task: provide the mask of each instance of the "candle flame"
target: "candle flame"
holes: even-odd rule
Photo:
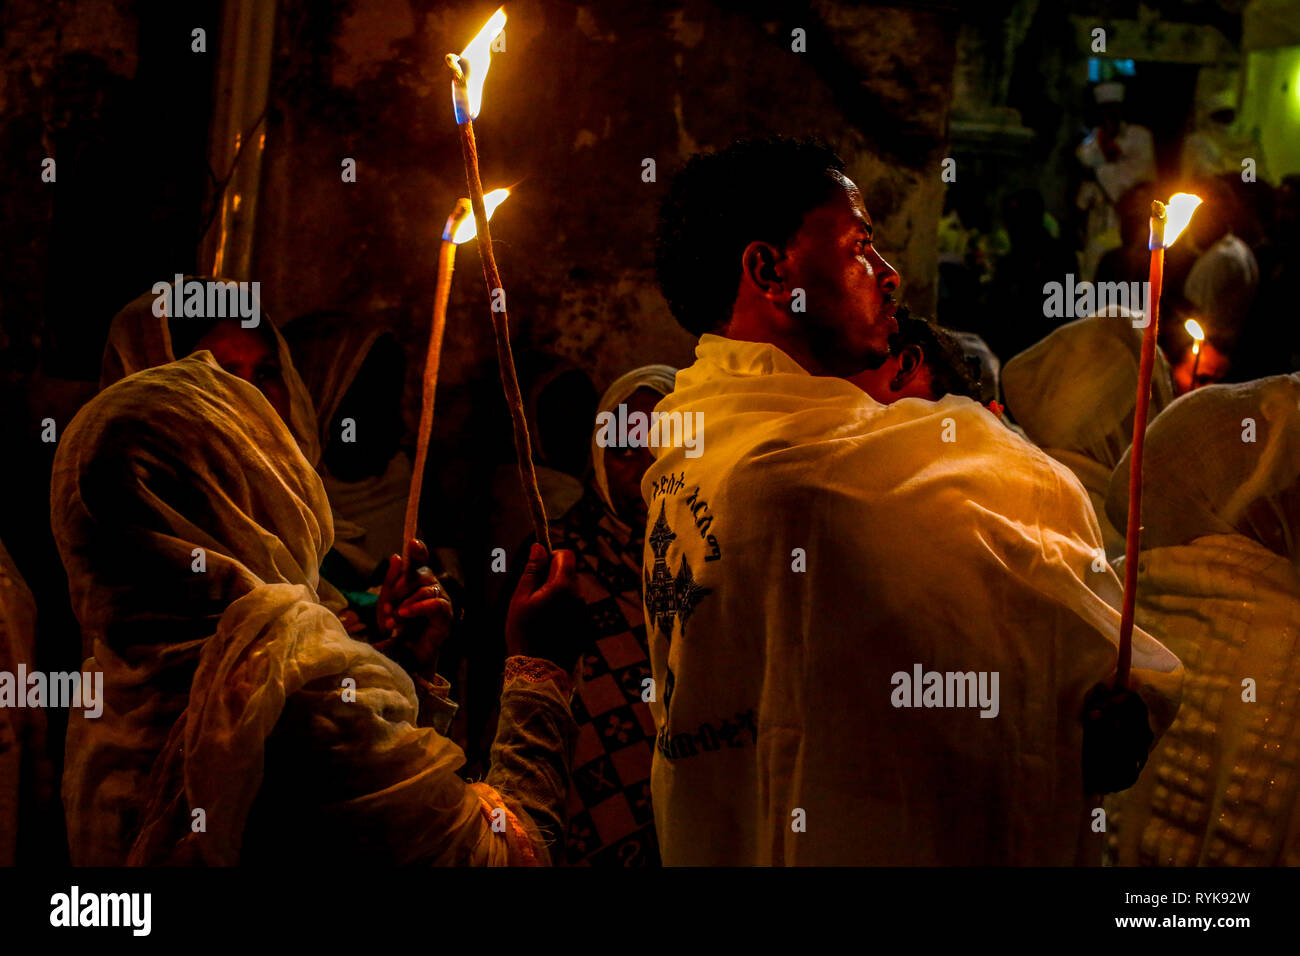
[[[1176,193],[1166,205],[1167,213],[1163,245],[1166,249],[1171,247],[1189,223],[1193,214],[1202,202],[1200,198],[1192,194],[1186,193]]]
[[[457,245],[462,244],[474,238],[477,233],[477,224],[474,214],[470,213],[453,226],[455,231],[451,231],[452,221],[447,222],[451,232],[451,241]],[[484,205],[489,222],[495,210],[508,196],[511,191],[507,188],[500,188],[484,194]],[[444,231],[444,239],[448,239],[448,231]]]
[[[491,60],[491,47],[498,35],[503,31],[506,21],[506,15],[503,7],[498,9],[460,55],[460,66],[465,75],[463,95],[457,88],[459,80],[453,81],[453,98],[457,122],[462,124],[477,117],[480,111],[484,84]]]
[[[1204,340],[1205,336],[1204,330],[1198,322],[1194,319],[1189,318],[1185,323],[1185,329],[1190,336],[1198,343]]]

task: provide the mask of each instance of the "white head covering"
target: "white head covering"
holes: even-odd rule
[[[1066,324],[1006,363],[1001,374],[1006,406],[1031,440],[1050,453],[1060,450],[1079,454],[1109,470],[1113,469],[1131,442],[1142,337],[1142,330],[1132,327],[1133,314],[1121,306],[1112,306],[1101,314]],[[1169,365],[1158,350],[1149,415],[1153,418],[1174,399]]]
[[[101,367],[100,385],[102,389],[131,374],[166,364],[184,356],[174,356],[168,318],[155,315],[154,304],[158,296],[151,290],[131,301],[112,320]],[[316,414],[309,394],[294,365],[286,341],[264,311],[260,315],[277,342],[277,355],[290,403],[290,429],[305,456],[313,466],[319,461],[321,447],[317,435]],[[186,276],[182,281],[197,278]]]
[[[1181,544],[1212,534],[1240,534],[1300,565],[1300,373],[1266,378],[1242,384],[1208,386],[1182,396],[1150,424],[1146,439],[1142,500],[1143,550]],[[1127,452],[1112,475],[1106,509],[1119,527],[1127,520],[1129,456]]]
[[[1003,369],[1002,383],[1006,406],[1028,437],[1054,458],[1066,465],[1086,488],[1098,518],[1107,555],[1114,559],[1124,552],[1123,525],[1115,526],[1106,518],[1105,504],[1112,470],[1131,442],[1142,332],[1132,326],[1132,314],[1121,306],[1111,306],[1101,315],[1070,322],[1009,361]],[[1150,409],[1152,418],[1173,400],[1173,390],[1169,366],[1157,348]]]
[[[596,414],[607,412],[616,413],[618,406],[624,402],[638,389],[643,387],[651,389],[661,395],[667,395],[672,392],[677,372],[675,368],[662,364],[652,364],[633,369],[616,380],[606,391],[600,400]],[[604,460],[605,448],[599,446],[593,431],[592,444],[592,455],[595,485],[599,495],[609,512],[617,517],[610,493]]]
[[[104,674],[106,709],[99,719],[83,720],[74,712],[69,731],[63,795],[74,863],[122,863],[152,763],[187,702],[201,651],[230,605],[266,584],[302,585],[302,593],[315,596],[319,565],[334,536],[322,482],[267,399],[252,385],[221,370],[209,353],[202,353],[135,374],[105,389],[81,410],[66,429],[55,456],[51,488],[51,525],[69,581],[72,607],[81,627],[85,653]]]
[[[100,393],[73,419],[57,449],[52,486],[52,525],[72,590],[73,607],[94,652],[85,669],[104,671],[104,714],[94,720],[75,710],[70,721],[63,792],[74,864],[240,863],[255,801],[268,790],[291,803],[302,833],[272,826],[257,850],[265,853],[327,833],[349,841],[351,852],[391,862],[506,863],[545,853],[535,826],[515,815],[519,807],[484,784],[468,785],[456,775],[464,756],[452,741],[418,725],[417,699],[410,678],[377,649],[352,639],[318,598],[318,564],[334,536],[323,485],[283,422],[257,388],[221,370],[209,354],[202,353],[130,376]],[[317,756],[331,768],[318,788],[300,784],[297,764],[269,760],[268,740],[290,711],[309,720],[287,720],[288,751]],[[498,835],[485,820],[497,802],[520,829]],[[190,808],[205,809],[206,830],[193,831]],[[344,677],[354,680],[355,699],[340,698]]]
[[[1138,565],[1136,621],[1184,660],[1187,674],[1183,703],[1176,720],[1155,748],[1136,786],[1112,798],[1108,838],[1117,864],[1176,866],[1300,866],[1300,786],[1293,769],[1300,728],[1294,720],[1300,688],[1300,374],[1233,385],[1214,385],[1186,394],[1157,417],[1148,430],[1144,465],[1142,554]],[[1126,454],[1112,479],[1110,509],[1113,520],[1125,520],[1130,459]],[[1240,692],[1246,677],[1258,682],[1258,700]]]

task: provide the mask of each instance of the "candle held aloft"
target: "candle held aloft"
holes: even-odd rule
[[[551,547],[545,511],[532,460],[530,437],[511,349],[504,291],[495,259],[479,170],[477,149],[472,122],[481,107],[483,82],[489,65],[492,42],[505,26],[505,10],[499,9],[460,56],[448,54],[445,59],[452,76],[453,101],[471,205],[476,221],[482,224],[479,236],[479,253],[490,303],[492,326],[503,390],[511,418],[519,475],[537,540],[549,551]]]
[[[463,124],[477,118],[481,108],[482,95],[487,73],[490,67],[492,44],[503,30],[506,22],[505,8],[499,8],[458,57],[459,63],[453,70],[452,97],[457,125]],[[447,58],[449,63],[454,57],[449,54]]]
[[[1134,429],[1130,455],[1129,492],[1125,555],[1125,575],[1115,688],[1127,688],[1131,663],[1140,534],[1142,483],[1142,465],[1159,319],[1159,302],[1163,284],[1164,252],[1184,230],[1201,200],[1190,194],[1180,193],[1172,197],[1168,205],[1153,200],[1150,221],[1150,253],[1148,320],[1143,334],[1134,417]]]
[[[456,247],[476,237],[477,224],[472,214],[469,199],[461,198],[446,221],[441,242],[432,323],[423,376],[421,413],[416,452],[404,521],[403,540],[403,561],[406,561],[406,544],[416,535],[420,499],[431,431],[442,344],[453,273]],[[488,195],[486,218],[488,219],[510,192],[506,189],[497,189]]]
[[[465,214],[458,220],[453,230],[452,217],[448,219],[447,227],[444,231],[443,240],[450,240],[458,246],[465,243],[477,236],[477,220],[472,211],[469,198],[462,198],[457,204],[463,203]],[[497,208],[503,203],[510,193],[509,188],[500,188],[487,193],[483,197],[487,216],[489,220]]]
[[[1162,244],[1165,249],[1170,248],[1185,229],[1202,200],[1193,194],[1177,193],[1164,206],[1165,212],[1162,231]],[[1155,220],[1153,215],[1153,230]]]

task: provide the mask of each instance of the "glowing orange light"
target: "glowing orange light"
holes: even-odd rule
[[[1193,214],[1202,202],[1200,198],[1192,194],[1186,193],[1176,193],[1166,205],[1167,217],[1165,228],[1163,245],[1166,249],[1171,247],[1189,223]]]
[[[455,223],[451,233],[451,241],[457,245],[462,244],[474,238],[477,233],[477,222],[471,211],[467,216]],[[508,196],[511,191],[507,188],[500,188],[484,194],[484,205],[489,222],[495,210]],[[447,225],[452,226],[451,219]]]
[[[453,100],[458,124],[477,118],[480,111],[485,80],[490,66],[492,44],[504,29],[507,18],[503,8],[499,8],[460,54],[460,66],[465,75],[463,95],[457,82],[453,81]]]

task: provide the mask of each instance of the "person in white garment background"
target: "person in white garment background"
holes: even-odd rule
[[[1221,351],[1231,354],[1245,331],[1259,287],[1259,267],[1251,247],[1234,232],[1237,215],[1237,203],[1230,190],[1216,178],[1196,182],[1194,190],[1203,200],[1203,205],[1188,225],[1184,239],[1190,252],[1196,256],[1182,288],[1183,310],[1195,315],[1211,339]]]
[[[875,246],[874,226],[840,158],[816,142],[775,139],[746,142],[694,159],[675,177],[661,211],[655,258],[661,287],[679,323],[700,337],[695,359],[656,408],[662,420],[692,428],[692,441],[662,441],[640,488],[649,510],[643,578],[656,736],[651,793],[665,865],[1068,864],[1100,861],[1102,837],[1089,827],[1100,793],[1132,784],[1154,736],[1172,719],[1182,678],[1178,660],[1141,630],[1134,635],[1136,693],[1113,698],[1117,732],[1104,739],[1084,730],[1085,699],[1115,671],[1120,583],[1108,566],[1095,560],[1103,539],[1086,492],[1070,471],[1002,425],[990,411],[966,397],[902,397],[883,405],[848,379],[888,362],[899,276]]]
[[[1269,180],[1263,151],[1256,130],[1245,131],[1237,128],[1236,96],[1229,90],[1222,90],[1196,106],[1195,127],[1184,139],[1180,157],[1180,173],[1183,179],[1200,179],[1226,174],[1240,175],[1243,171],[1243,160],[1252,159],[1254,174],[1258,180]]]
[[[1124,120],[1124,86],[1115,80],[1094,85],[1093,93],[1099,120],[1074,152],[1088,179],[1081,185],[1075,203],[1084,218],[1083,250],[1081,254],[1081,278],[1092,280],[1101,257],[1108,251],[1120,247],[1122,242],[1116,205],[1122,196],[1136,185],[1156,180],[1154,141],[1150,129]]]
[[[1193,866],[1300,866],[1300,776],[1296,772],[1300,727],[1294,719],[1300,691],[1300,373],[1234,384],[1209,385],[1177,400],[1155,418],[1148,431],[1144,463],[1143,532],[1138,577],[1136,620],[1185,661],[1186,677],[1182,710],[1154,751],[1136,787],[1108,799],[1108,849],[1118,865]],[[1113,521],[1126,521],[1130,456],[1127,452],[1111,477],[1108,506]]]
[[[1069,322],[1009,361],[1003,371],[1002,381],[1007,409],[1029,439],[1075,474],[1088,492],[1101,527],[1107,557],[1113,560],[1125,553],[1125,525],[1115,526],[1106,515],[1105,505],[1112,472],[1131,443],[1139,371],[1142,330],[1133,325],[1140,318],[1122,306],[1109,305],[1097,315]],[[1175,398],[1168,362],[1157,348],[1148,414],[1153,418]]]

